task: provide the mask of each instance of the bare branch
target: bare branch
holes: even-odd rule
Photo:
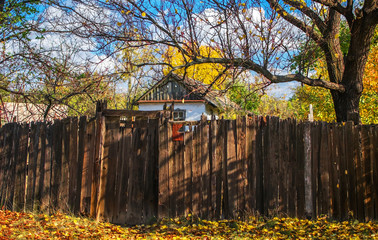
[[[274,9],[287,21],[303,31],[306,34],[319,44],[323,44],[324,42],[321,36],[311,27],[306,25],[305,23],[286,11],[277,1],[278,0],[267,0],[270,5],[272,9]]]

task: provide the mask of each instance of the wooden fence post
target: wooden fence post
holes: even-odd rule
[[[305,193],[305,215],[307,218],[311,218],[313,214],[313,206],[312,185],[312,160],[311,155],[312,157],[311,148],[311,122],[306,122],[304,125],[304,156],[305,154],[304,161],[304,171]]]

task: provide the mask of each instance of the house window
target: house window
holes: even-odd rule
[[[180,121],[185,120],[186,116],[186,110],[178,109],[177,109],[173,111],[173,120],[176,121]]]

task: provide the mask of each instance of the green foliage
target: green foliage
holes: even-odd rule
[[[2,41],[6,41],[18,38],[28,39],[28,34],[31,29],[29,19],[32,15],[38,13],[38,4],[40,4],[40,0],[30,0],[26,1],[22,0],[4,0],[4,4],[0,8],[0,37]]]
[[[295,117],[300,120],[307,120],[309,112],[309,105],[312,104],[313,108],[314,120],[319,121],[334,122],[336,119],[332,97],[328,90],[323,88],[315,87],[304,86],[302,87],[298,87],[295,91],[294,96],[290,100],[291,105],[292,103],[293,109],[293,113]]]
[[[249,112],[256,113],[256,109],[258,108],[259,104],[259,97],[256,91],[250,90],[252,89],[249,90],[245,84],[237,83],[236,83],[227,91],[229,99],[240,106],[244,112]]]
[[[292,113],[294,108],[292,103],[284,99],[278,99],[274,97],[267,95],[263,95],[260,99],[259,105],[257,109],[257,113],[260,115],[272,116],[276,116],[282,118],[282,119],[289,118],[294,118],[296,114]]]

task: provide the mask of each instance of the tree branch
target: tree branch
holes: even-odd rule
[[[296,81],[303,83],[307,85],[312,86],[322,87],[327,89],[334,90],[341,92],[345,92],[345,87],[341,84],[331,82],[320,79],[314,79],[304,76],[301,74],[273,75],[270,71],[256,63],[251,60],[239,59],[212,58],[201,58],[189,63],[188,65],[203,64],[208,63],[231,64],[236,67],[242,67],[247,70],[251,70],[262,75],[273,83],[280,83]],[[175,67],[180,68],[187,67],[187,65],[185,66]]]
[[[336,10],[336,11],[345,16],[347,16],[348,10],[348,9],[343,7],[340,2],[332,0],[314,0],[314,2],[317,2],[324,5]]]
[[[322,32],[326,29],[326,25],[325,24],[322,20],[317,13],[316,13],[310,8],[305,5],[299,1],[288,0],[284,0],[285,3],[289,4],[297,9],[311,19],[312,19],[321,32]]]
[[[301,30],[316,42],[319,44],[325,43],[320,35],[317,32],[316,33],[312,27],[308,26],[302,21],[287,12],[277,1],[278,0],[267,0],[271,7],[271,8],[276,10],[281,16],[281,17]]]

